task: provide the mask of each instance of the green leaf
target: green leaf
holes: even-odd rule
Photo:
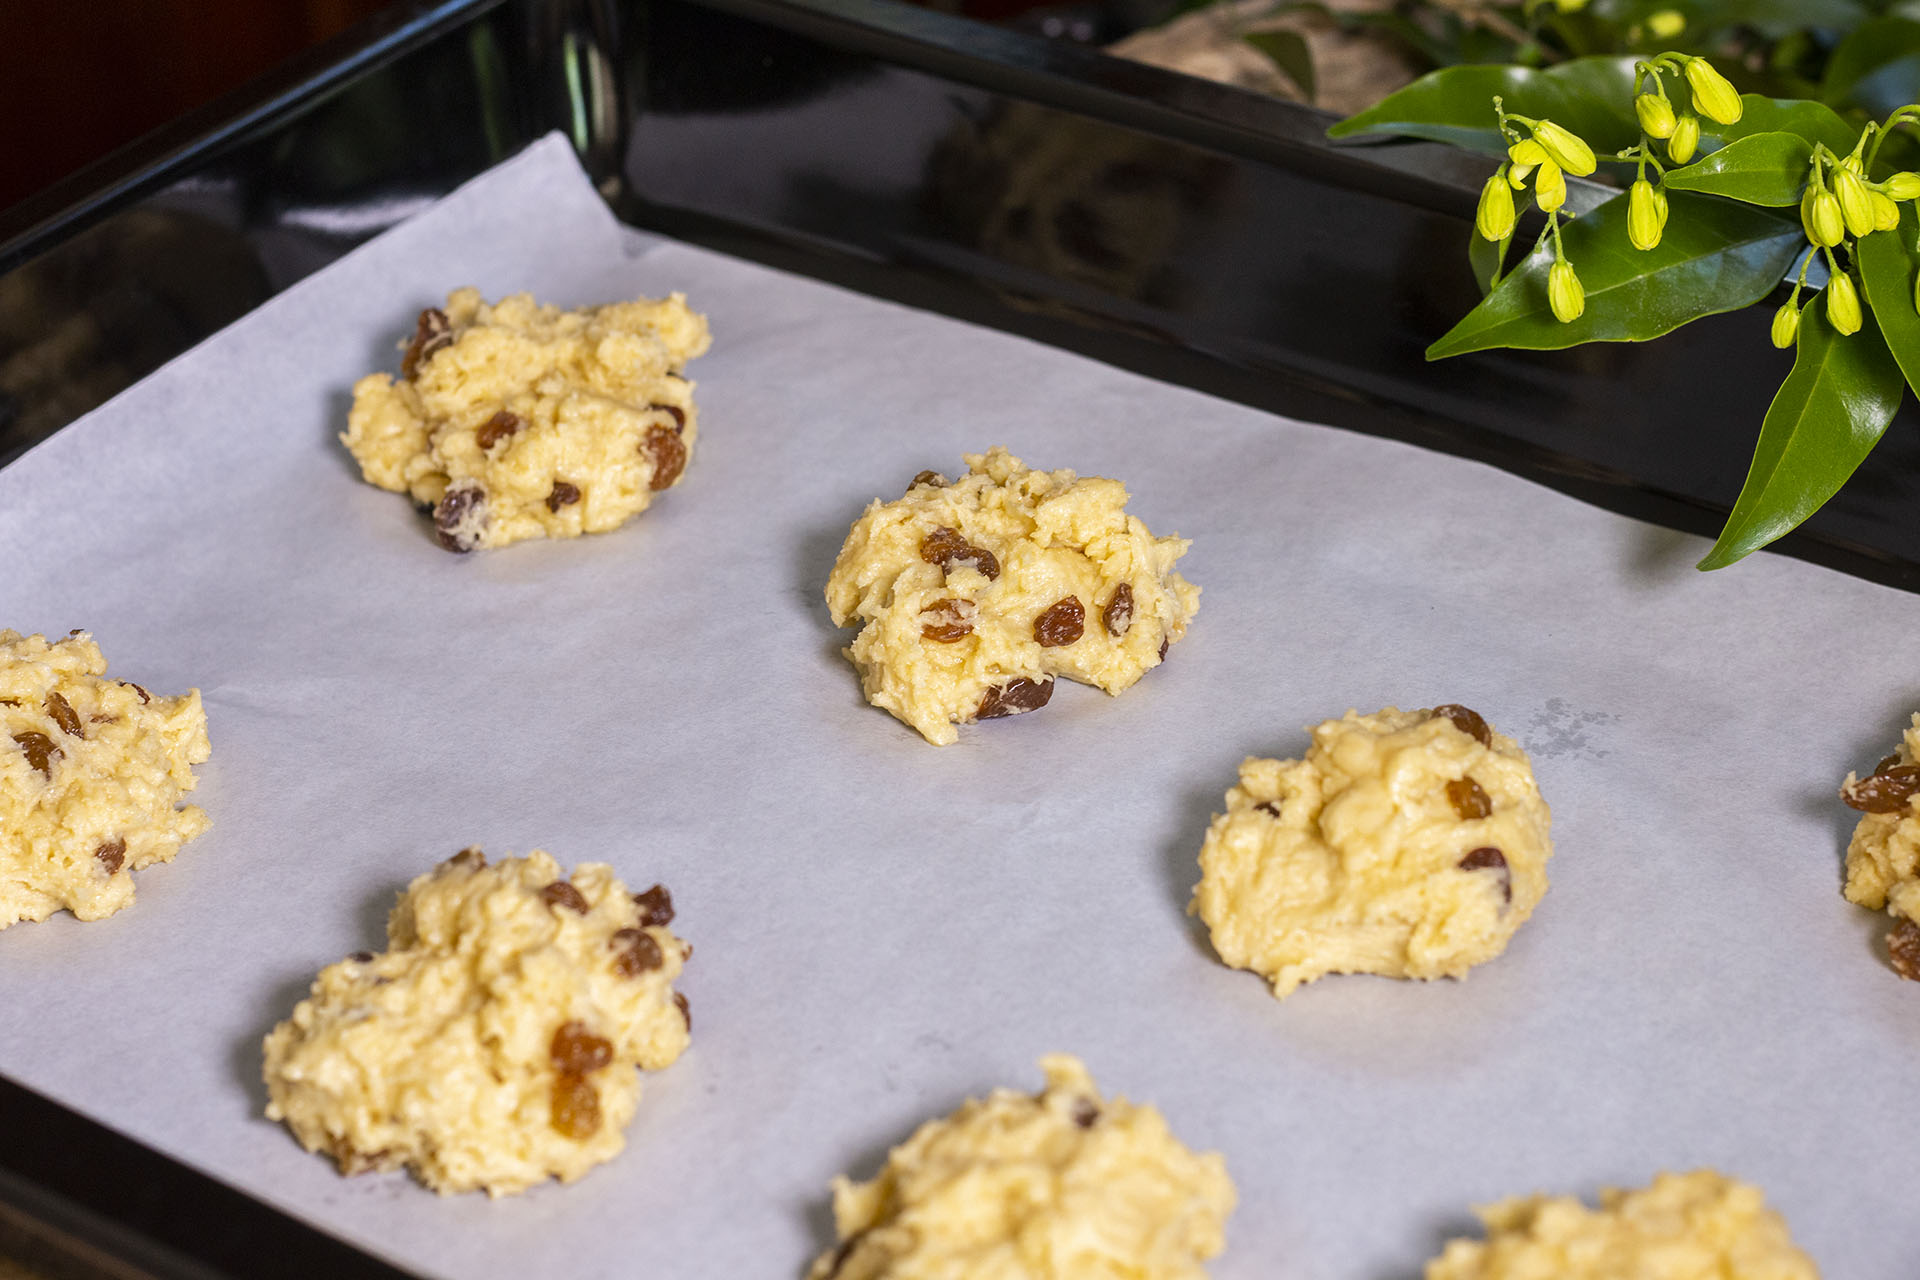
[[[1806,186],[1813,150],[1812,144],[1794,132],[1755,133],[1735,140],[1712,154],[1686,167],[1668,170],[1665,180],[1666,189],[1703,192],[1757,205],[1780,207],[1797,205]]]
[[[1855,104],[1879,115],[1914,99],[1915,67],[1920,64],[1920,23],[1903,17],[1883,17],[1862,24],[1836,47],[1830,59],[1822,87],[1822,98],[1836,108]]]
[[[1757,94],[1742,94],[1742,119],[1724,126],[1702,116],[1703,138],[1713,138],[1728,144],[1739,139],[1766,133],[1783,132],[1795,134],[1811,142],[1824,143],[1832,150],[1844,155],[1851,152],[1860,130],[1846,122],[1831,108],[1822,103],[1801,99],[1776,99]]]
[[[1623,193],[1566,226],[1562,233],[1565,253],[1576,267],[1586,291],[1586,312],[1571,324],[1561,324],[1550,314],[1546,274],[1554,258],[1543,243],[1447,334],[1427,349],[1428,360],[1496,347],[1556,349],[1593,341],[1642,341],[1659,336],[1700,317],[1751,305],[1777,285],[1805,243],[1798,219],[1696,193],[1676,191],[1669,196],[1669,218],[1661,244],[1649,251],[1634,250],[1627,237],[1628,202]]]
[[[1486,295],[1498,282],[1512,240],[1511,236],[1497,243],[1485,240],[1476,231],[1471,234],[1469,249],[1469,262],[1482,295]]]
[[[1698,569],[1723,568],[1790,531],[1815,513],[1847,480],[1883,435],[1905,391],[1901,373],[1877,325],[1870,320],[1853,336],[1841,336],[1825,321],[1823,301],[1815,300],[1802,313],[1795,365],[1766,413],[1747,478],[1725,527]]]
[[[1901,222],[1897,228],[1871,233],[1857,241],[1856,258],[1859,265],[1867,302],[1908,383],[1920,395],[1920,312],[1916,312],[1916,277],[1920,275],[1920,217],[1911,203],[1902,206]]]
[[[1310,104],[1315,98],[1315,74],[1312,56],[1305,38],[1297,32],[1286,30],[1247,33],[1243,38],[1247,43],[1268,57],[1302,92]]]
[[[1584,138],[1598,154],[1609,154],[1637,142],[1641,134],[1632,108],[1633,58],[1582,58],[1542,71],[1499,65],[1456,66],[1435,71],[1362,112],[1334,125],[1327,133],[1335,140],[1369,134],[1397,134],[1448,143],[1489,154],[1504,154],[1508,142],[1499,133],[1491,98],[1502,95],[1506,110],[1534,118],[1549,118]]]
[[[1697,12],[1703,24],[1711,28],[1749,27],[1767,39],[1777,39],[1795,31],[1813,28],[1848,30],[1868,18],[1866,11],[1851,0],[1708,0],[1686,6]]]

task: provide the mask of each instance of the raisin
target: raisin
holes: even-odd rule
[[[1046,705],[1053,691],[1053,680],[1036,681],[1023,677],[1017,677],[1006,684],[989,688],[983,696],[975,717],[976,721],[1011,716],[1037,709]]]
[[[584,1141],[597,1132],[601,1124],[601,1112],[597,1090],[591,1083],[575,1075],[562,1075],[555,1079],[551,1095],[551,1127],[561,1135],[577,1141]]]
[[[1920,925],[1909,919],[1897,919],[1888,936],[1888,948],[1891,966],[1900,977],[1920,982]]]
[[[1872,772],[1876,775],[1884,774],[1901,763],[1899,755],[1895,753],[1883,757],[1877,764]]]
[[[351,962],[361,965],[372,963],[375,958],[374,953],[364,950],[358,950],[347,957]]]
[[[13,740],[24,752],[30,766],[39,771],[50,781],[52,761],[63,755],[63,751],[42,733],[31,731],[13,735]]]
[[[437,540],[442,547],[458,553],[465,553],[474,549],[486,524],[485,491],[476,485],[468,484],[446,490],[433,512]]]
[[[559,1025],[551,1038],[549,1052],[553,1068],[562,1075],[582,1076],[608,1066],[613,1058],[613,1046],[608,1040],[592,1033],[584,1023],[576,1020]]]
[[[1036,641],[1043,647],[1060,647],[1076,643],[1084,635],[1085,609],[1077,597],[1069,595],[1057,601],[1038,616],[1033,625],[1033,633]]]
[[[1164,662],[1168,652],[1169,646],[1169,638],[1163,636],[1158,651],[1158,657],[1159,661]]]
[[[974,611],[972,603],[951,598],[945,598],[932,603],[921,615],[921,633],[924,638],[941,643],[956,643],[973,632],[972,615]]]
[[[1443,704],[1432,709],[1431,716],[1448,720],[1464,733],[1478,741],[1482,746],[1491,747],[1491,733],[1486,721],[1477,713],[1459,704]]]
[[[1254,806],[1258,811],[1265,812],[1277,820],[1281,815],[1281,809],[1277,801],[1265,801]]]
[[[569,881],[561,880],[547,885],[541,892],[542,898],[552,907],[566,907],[582,915],[587,915],[591,908],[583,895]]]
[[[1492,811],[1492,800],[1474,778],[1464,778],[1447,782],[1446,789],[1447,797],[1457,816],[1465,822],[1487,817]]]
[[[401,368],[403,377],[410,380],[414,378],[421,364],[439,350],[452,342],[450,321],[444,312],[435,307],[422,310],[418,318],[415,333],[404,353]]]
[[[634,895],[634,901],[639,909],[639,918],[641,926],[664,926],[670,924],[675,914],[669,891],[663,885],[657,884],[642,893]]]
[[[924,470],[916,474],[909,486],[908,492],[915,488],[924,486],[939,487],[945,487],[948,483],[947,478],[941,473],[931,470]]]
[[[1133,594],[1130,584],[1124,582],[1118,585],[1102,613],[1102,623],[1108,634],[1115,638],[1123,638],[1132,624],[1134,608]]]
[[[628,928],[616,931],[609,944],[619,952],[614,961],[614,968],[622,977],[634,978],[645,972],[660,968],[664,959],[662,951],[656,941],[643,929]]]
[[[545,503],[551,512],[557,513],[561,507],[574,504],[580,501],[581,494],[579,489],[572,484],[564,481],[555,481]]]
[[[497,412],[476,431],[476,442],[482,451],[490,451],[498,442],[511,436],[520,430],[523,424],[521,419],[513,413],[504,409]]]
[[[686,415],[684,410],[677,406],[661,403],[653,403],[648,406],[649,410],[666,412],[674,418],[674,432],[679,433],[685,430]]]
[[[124,838],[117,838],[111,841],[102,843],[95,849],[95,857],[104,867],[107,875],[111,876],[121,869],[125,861],[126,846]]]
[[[1480,847],[1471,851],[1463,857],[1457,865],[1460,870],[1475,871],[1486,869],[1498,869],[1501,874],[1504,900],[1510,904],[1512,897],[1511,872],[1502,852],[1495,847]]]
[[[84,728],[80,719],[64,696],[57,692],[51,692],[45,700],[45,710],[63,732],[71,736],[84,739]]]
[[[1910,800],[1920,789],[1920,765],[1901,765],[1842,786],[1841,799],[1850,807],[1867,813],[1893,813],[1905,810]]]
[[[826,1280],[834,1280],[866,1234],[864,1228],[841,1242],[830,1260],[825,1273]]]
[[[1072,1119],[1075,1125],[1082,1129],[1090,1129],[1101,1117],[1101,1109],[1092,1099],[1080,1098],[1075,1101],[1072,1111]]]
[[[1000,573],[1000,566],[997,559],[990,551],[970,544],[953,528],[939,527],[922,539],[920,553],[923,560],[941,567],[944,573],[951,573],[956,565],[974,568],[989,580],[996,580]]]
[[[122,681],[122,684],[133,689],[140,697],[143,705],[150,703],[151,698],[147,690],[137,683]]]
[[[687,461],[687,448],[676,431],[662,426],[650,428],[640,448],[651,458],[653,471],[649,484],[650,489],[657,491],[670,487],[680,476]]]
[[[687,999],[683,994],[676,992],[673,997],[673,1001],[681,1015],[688,1031],[691,1032],[691,1022],[690,1007]]]
[[[482,851],[477,847],[467,847],[450,857],[443,865],[449,868],[458,868],[469,871],[478,871],[486,866],[486,860]]]

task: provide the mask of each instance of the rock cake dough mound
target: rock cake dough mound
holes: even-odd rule
[[[975,1280],[1204,1280],[1203,1262],[1219,1253],[1236,1195],[1218,1153],[1196,1155],[1171,1135],[1157,1109],[1099,1096],[1083,1065],[1071,1056],[1055,1055],[1041,1060],[1048,1086],[1037,1096],[999,1089],[984,1100],[969,1100],[949,1117],[928,1122],[889,1154],[880,1175],[868,1183],[834,1180],[834,1210],[840,1245],[814,1261],[808,1280],[898,1280],[962,1276]]]
[[[104,678],[108,665],[90,636],[79,631],[58,642],[0,630],[0,929],[19,921],[39,921],[64,908],[85,922],[111,915],[135,899],[131,872],[173,858],[183,844],[206,830],[210,822],[199,807],[179,803],[197,784],[191,768],[210,756],[205,717],[197,689],[178,697],[155,697],[135,683]]]
[[[680,481],[697,435],[697,412],[682,368],[711,343],[705,318],[689,309],[682,294],[566,312],[517,294],[490,306],[470,287],[451,293],[445,308],[423,311],[404,356],[401,379],[374,373],[356,383],[345,443],[371,484],[409,495],[432,510],[437,539],[447,549],[462,552],[538,537],[571,537],[614,529],[651,505],[655,494]]]
[[[658,1070],[674,1062],[690,1042],[688,1007],[671,987],[691,949],[666,928],[673,915],[670,897],[660,885],[634,897],[604,864],[582,864],[569,879],[544,851],[488,865],[479,850],[469,848],[411,883],[389,916],[387,952],[358,954],[321,971],[308,997],[264,1041],[269,1119],[284,1120],[305,1148],[331,1155],[345,1174],[408,1166],[424,1184],[443,1194],[484,1189],[494,1196],[521,1191],[551,1176],[568,1183],[619,1152],[640,1092],[639,1068]]]
[[[868,699],[940,746],[956,741],[955,723],[1017,714],[1046,704],[1058,675],[1118,694],[1163,660],[1196,611],[1200,591],[1172,570],[1190,543],[1177,537],[1155,538],[1140,520],[1125,513],[1127,490],[1116,480],[1029,469],[999,446],[982,455],[968,455],[969,472],[956,481],[924,471],[900,500],[873,502],[851,529],[825,589],[835,625],[862,625],[849,653]]]
[[[1842,787],[1842,800],[1863,814],[1848,845],[1844,894],[1849,901],[1874,910],[1887,909],[1895,919],[1888,937],[1889,962],[1900,976],[1920,982],[1920,714],[1916,714],[1895,753],[1882,760],[1870,776],[1862,780],[1850,773]]]
[[[1203,919],[1224,962],[1262,974],[1279,998],[1328,973],[1367,973],[1420,979],[1463,976],[1470,967],[1499,955],[1546,891],[1550,817],[1524,751],[1467,708],[1448,705],[1430,711],[1354,713],[1312,728],[1312,744],[1303,760],[1246,759],[1240,767],[1239,784],[1226,794],[1227,812],[1213,820],[1200,853],[1202,876],[1189,909]]]
[[[1486,1241],[1452,1240],[1426,1268],[1425,1280],[1779,1280],[1818,1280],[1817,1268],[1792,1242],[1783,1219],[1766,1207],[1760,1189],[1707,1169],[1684,1174],[1663,1173],[1642,1190],[1603,1189],[1600,1210],[1590,1210],[1575,1198],[1519,1197],[1476,1210],[1488,1232]]]

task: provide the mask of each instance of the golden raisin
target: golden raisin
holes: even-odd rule
[[[124,839],[117,838],[111,841],[102,843],[95,849],[95,856],[101,863],[109,876],[117,873],[124,864],[126,848]]]
[[[1492,803],[1489,796],[1471,776],[1447,782],[1446,791],[1448,799],[1457,815],[1465,822],[1487,817],[1492,811]]]
[[[591,1083],[575,1075],[561,1074],[554,1082],[551,1095],[551,1126],[557,1133],[577,1141],[584,1141],[597,1132],[601,1124],[601,1112],[597,1090]]]
[[[521,419],[513,413],[503,409],[491,416],[476,432],[476,443],[482,451],[490,451],[498,442],[511,436],[520,430],[523,424]]]
[[[652,461],[652,475],[649,481],[649,488],[657,492],[670,486],[680,477],[687,460],[687,448],[675,430],[662,426],[654,426],[649,429],[641,447]]]
[[[941,643],[956,643],[974,632],[971,617],[973,610],[971,603],[951,598],[944,598],[933,603],[920,615],[922,620],[921,630],[923,638]]]
[[[691,1032],[691,1022],[690,1007],[687,999],[683,994],[676,992],[673,998],[674,1004],[682,1016],[687,1030]]]
[[[561,507],[579,502],[581,495],[580,490],[572,484],[564,481],[555,481],[545,503],[551,512],[557,513]]]
[[[1900,977],[1920,982],[1920,925],[1909,919],[1902,918],[1897,920],[1888,936],[1888,947],[1891,966]]]
[[[1107,633],[1115,638],[1122,638],[1130,628],[1133,619],[1134,603],[1130,583],[1122,582],[1117,587],[1102,613],[1102,623]]]
[[[948,484],[945,476],[933,470],[924,470],[916,474],[909,487],[909,493],[914,488],[923,486],[944,487]]]
[[[52,761],[62,756],[63,752],[46,734],[30,731],[13,735],[13,740],[24,752],[30,767],[39,771],[50,781]]]
[[[1023,677],[1018,677],[1003,685],[989,688],[983,696],[975,716],[977,720],[1007,717],[1037,709],[1047,704],[1053,691],[1053,680],[1036,681]]]
[[[1433,718],[1446,718],[1464,733],[1478,741],[1482,746],[1491,747],[1491,732],[1486,722],[1478,713],[1458,704],[1444,704],[1431,709]]]
[[[1475,871],[1487,869],[1497,869],[1501,874],[1503,897],[1506,902],[1511,902],[1512,892],[1510,867],[1499,849],[1488,846],[1474,849],[1464,856],[1457,865],[1460,870]]]
[[[641,926],[664,926],[670,924],[674,918],[675,913],[669,891],[662,885],[656,884],[644,892],[634,895],[634,901],[639,909],[639,918]]]
[[[557,907],[564,906],[582,915],[589,914],[590,907],[587,901],[577,888],[567,881],[561,880],[547,885],[541,892],[541,896],[550,906]]]
[[[1000,566],[997,559],[990,551],[970,544],[953,528],[939,527],[922,539],[920,553],[923,561],[940,566],[944,572],[951,573],[956,565],[973,568],[990,580],[996,580],[1000,573]]]
[[[1920,765],[1905,765],[1894,767],[1842,786],[1841,799],[1850,807],[1867,813],[1896,813],[1906,809],[1911,798],[1920,791]]]
[[[68,701],[59,692],[50,692],[45,701],[45,709],[61,730],[68,735],[84,739],[85,735],[82,723]]]
[[[415,333],[404,354],[401,367],[403,379],[413,379],[421,364],[438,351],[452,342],[450,321],[444,312],[437,308],[429,308],[422,311],[418,317]]]
[[[664,957],[659,945],[644,929],[628,928],[616,931],[609,943],[618,953],[614,961],[614,968],[621,976],[632,978],[661,967]]]
[[[1033,633],[1036,641],[1043,647],[1060,647],[1077,642],[1084,635],[1085,608],[1076,596],[1069,595],[1057,601],[1038,616],[1033,625]]]
[[[583,1022],[575,1020],[566,1022],[557,1028],[550,1041],[550,1056],[554,1069],[564,1075],[582,1076],[605,1067],[611,1063],[614,1049],[608,1040],[592,1033]]]
[[[1899,755],[1895,753],[1883,757],[1877,764],[1872,772],[1877,775],[1885,773],[1895,767],[1899,766],[1901,762]]]

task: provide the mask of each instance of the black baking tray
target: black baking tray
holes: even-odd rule
[[[802,274],[1016,333],[1258,407],[1472,457],[1615,511],[1710,536],[1738,491],[1766,402],[1788,367],[1758,310],[1701,321],[1656,344],[1597,346],[1560,353],[1484,353],[1429,366],[1421,351],[1477,298],[1464,254],[1486,162],[1431,144],[1329,145],[1326,114],[1021,33],[879,0],[448,0],[402,5],[0,216],[0,464],[246,311],[552,129],[567,133],[614,210],[633,224]],[[0,1245],[21,1240],[88,1273],[133,1276],[397,1276],[392,1268],[0,1077]],[[1920,442],[1911,400],[1858,476],[1779,551],[1907,590],[1920,590]]]

